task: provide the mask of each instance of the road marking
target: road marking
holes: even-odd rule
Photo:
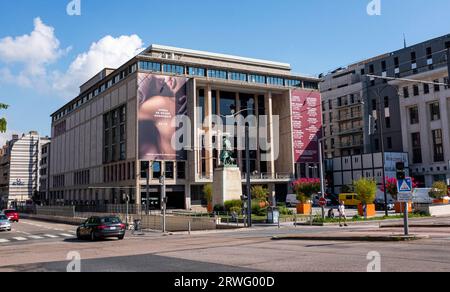
[[[25,241],[29,239],[22,237],[21,237],[13,237],[14,240],[19,241]]]
[[[58,236],[53,235],[49,234],[45,234],[44,236],[50,238],[58,238]]]
[[[60,235],[64,237],[72,237],[74,236],[70,234],[66,234],[62,233]]]
[[[5,239],[0,239],[0,243],[6,243],[11,242],[9,240]]]
[[[28,236],[28,238],[35,239],[43,239],[43,237],[34,235],[30,235],[32,236]]]

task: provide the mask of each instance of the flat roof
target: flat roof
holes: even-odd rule
[[[291,65],[287,63],[278,62],[259,59],[249,58],[232,55],[216,53],[209,52],[196,50],[173,47],[155,44],[153,44],[148,48],[143,53],[154,51],[172,53],[176,53],[181,54],[208,59],[212,59],[229,61],[242,63],[263,66],[273,67],[285,70],[291,70]]]

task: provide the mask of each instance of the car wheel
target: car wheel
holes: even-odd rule
[[[123,240],[124,239],[124,235],[118,237],[119,240]]]
[[[79,230],[77,230],[76,235],[77,239],[80,240],[82,239],[81,235]]]
[[[91,237],[91,241],[96,241],[97,239],[97,238],[94,231],[92,231],[91,234],[90,239]]]

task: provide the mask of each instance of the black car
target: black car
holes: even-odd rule
[[[105,216],[103,217],[92,217],[90,218],[80,226],[78,227],[77,232],[77,238],[80,239],[88,238],[94,241],[98,239],[112,238],[116,237],[120,240],[124,240],[126,230],[126,226],[118,217],[114,216]]]

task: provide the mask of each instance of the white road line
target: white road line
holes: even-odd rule
[[[43,239],[43,237],[34,235],[30,235],[32,236],[28,236],[28,238],[33,239]]]
[[[25,241],[29,239],[22,237],[21,237],[13,237],[14,240],[19,241]]]
[[[0,245],[2,243],[6,243],[11,242],[9,240],[5,239],[0,239]]]
[[[60,234],[58,234],[64,237],[72,237],[74,236],[70,234],[66,234],[62,233]]]
[[[76,234],[76,231],[68,231],[68,233]]]
[[[49,234],[45,234],[44,236],[50,238],[58,238],[58,236]]]

